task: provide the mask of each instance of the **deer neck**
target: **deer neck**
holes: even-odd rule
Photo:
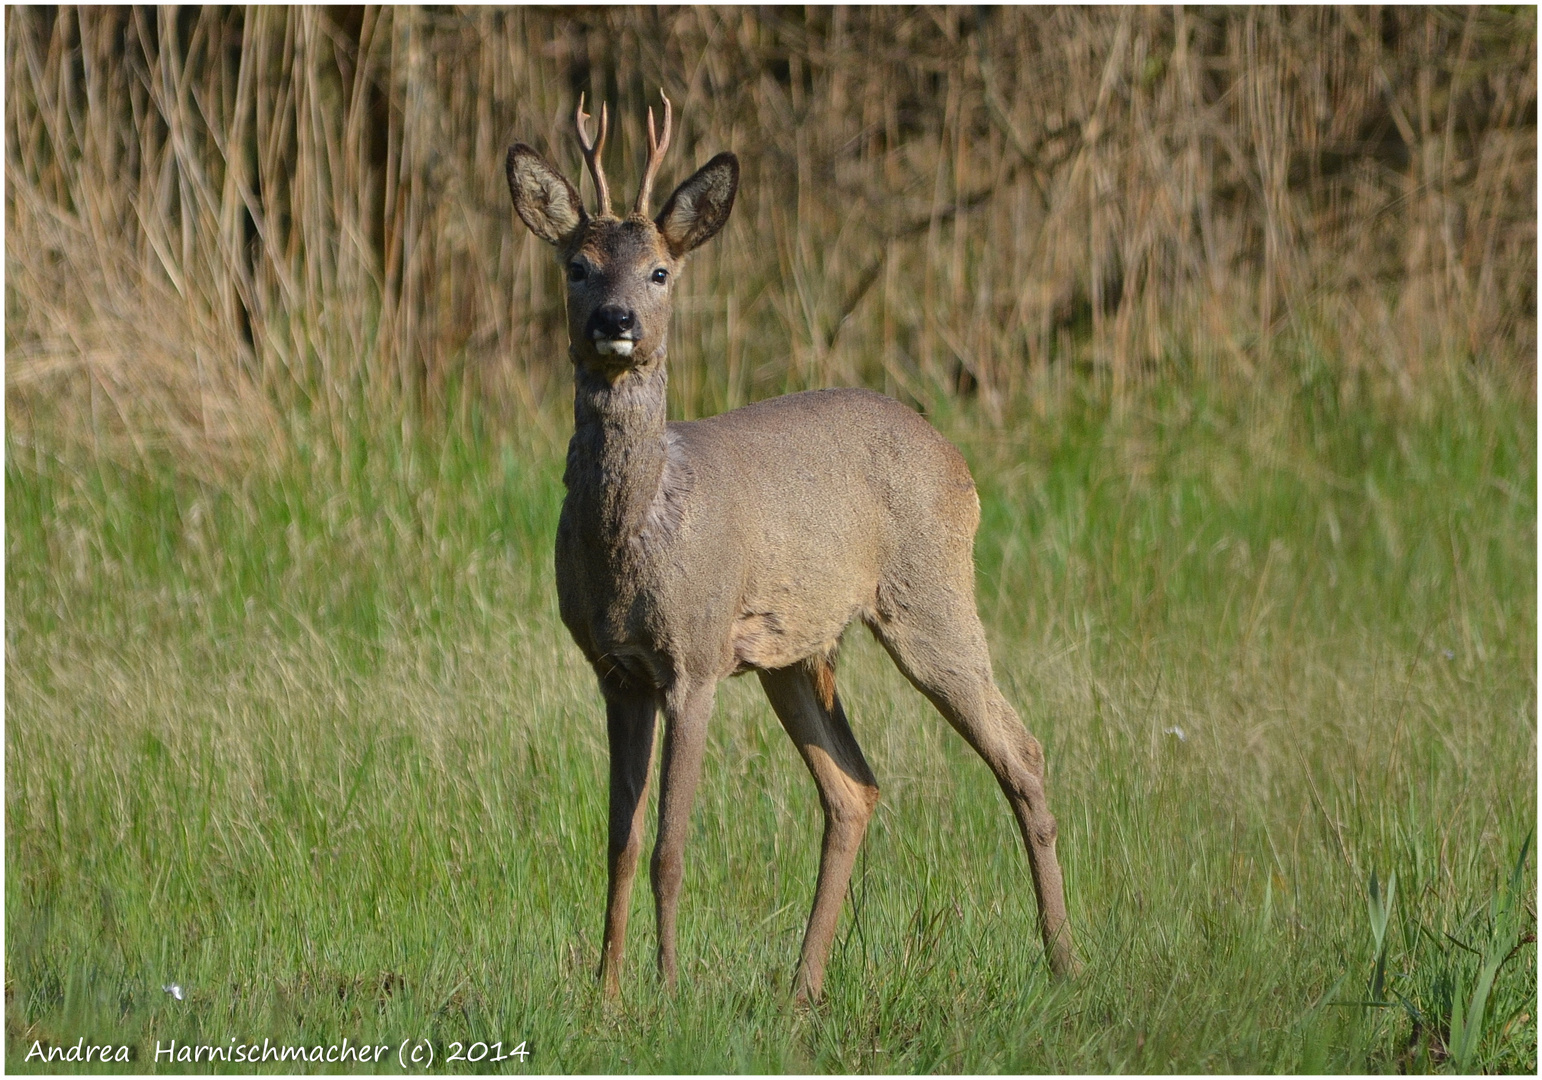
[[[613,382],[581,365],[575,365],[575,425],[564,478],[571,506],[585,519],[586,532],[612,549],[640,536],[657,517],[657,509],[663,502],[667,468],[666,369],[662,348],[656,356]]]

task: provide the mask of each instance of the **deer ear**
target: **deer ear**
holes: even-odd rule
[[[734,153],[726,152],[716,156],[675,190],[656,219],[655,223],[672,254],[677,258],[696,248],[716,234],[727,221],[733,205],[739,178],[739,164]]]
[[[586,217],[578,191],[534,149],[522,143],[517,143],[509,149],[506,168],[510,192],[516,211],[521,219],[536,236],[554,245],[562,243],[580,227]]]

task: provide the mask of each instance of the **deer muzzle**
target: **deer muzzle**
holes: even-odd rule
[[[640,336],[637,316],[631,310],[615,305],[606,305],[597,309],[590,318],[586,328],[587,336],[593,341],[597,353],[609,356],[630,357]]]

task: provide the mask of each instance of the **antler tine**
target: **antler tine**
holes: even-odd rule
[[[581,92],[575,116],[575,124],[580,145],[596,188],[599,216],[609,216],[611,212],[608,187],[603,171],[601,156],[608,132],[608,108],[602,101],[597,141],[589,141],[585,126],[590,118],[584,111],[584,96]]]
[[[657,170],[669,145],[672,125],[672,105],[661,89],[660,93],[664,106],[664,116],[662,137],[656,139],[652,106],[648,110],[648,132],[649,154],[644,174],[634,207],[634,214],[647,216],[652,186]]]

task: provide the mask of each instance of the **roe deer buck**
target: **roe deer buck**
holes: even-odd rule
[[[561,617],[597,674],[606,705],[610,752],[609,881],[600,973],[606,995],[617,995],[659,707],[665,716],[657,840],[650,867],[656,902],[658,966],[667,985],[676,978],[676,920],[688,819],[702,764],[717,682],[753,669],[817,784],[825,820],[817,886],[795,983],[799,1000],[818,998],[839,910],[879,790],[834,691],[833,661],[841,634],[854,619],[866,623],[905,674],[988,763],[1010,803],[1026,845],[1045,947],[1055,974],[1075,969],[1040,749],[995,685],[974,598],[973,537],[979,521],[978,497],[963,457],[916,412],[874,391],[835,389],[792,394],[694,422],[666,422],[666,345],[675,279],[686,255],[721,230],[734,203],[740,169],[733,153],[720,153],[676,189],[655,219],[648,218],[650,190],[670,138],[671,108],[666,97],[661,138],[648,111],[649,154],[637,200],[625,219],[612,215],[601,159],[609,113],[602,104],[597,141],[590,142],[581,96],[574,121],[599,203],[595,217],[586,212],[578,189],[529,145],[511,146],[506,171],[515,210],[533,234],[555,246],[566,275],[575,423],[564,479],[567,491],[556,539],[556,573]]]

